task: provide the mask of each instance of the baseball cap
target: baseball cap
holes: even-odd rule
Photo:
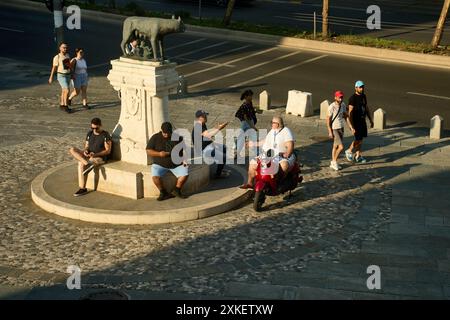
[[[336,91],[335,93],[335,97],[344,97],[344,93],[341,91]]]
[[[206,116],[210,114],[203,110],[197,110],[195,114],[195,117],[198,118],[202,116]]]
[[[359,87],[363,87],[364,86],[364,82],[360,80],[358,80],[357,82],[356,80],[355,87],[355,88]]]
[[[164,122],[163,124],[162,122],[161,129],[163,133],[172,133],[173,131],[172,124],[169,122]]]

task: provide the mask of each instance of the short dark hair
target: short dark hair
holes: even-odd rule
[[[78,54],[79,51],[84,51],[84,49],[82,48],[76,48],[75,50],[75,54]]]
[[[91,124],[98,125],[96,126],[100,126],[102,125],[101,120],[100,118],[94,118],[91,120]]]
[[[253,95],[253,91],[249,89],[247,90],[245,90],[242,94],[240,100],[244,100],[247,96],[249,96]]]
[[[161,128],[162,132],[167,134],[169,133],[171,134],[173,130],[172,125],[170,122],[164,122],[163,124],[162,122]]]

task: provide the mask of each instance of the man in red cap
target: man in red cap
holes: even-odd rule
[[[335,101],[330,105],[328,109],[327,122],[329,137],[334,140],[332,151],[332,159],[330,164],[330,168],[337,171],[343,168],[337,163],[338,157],[344,148],[343,143],[344,130],[345,120],[348,119],[347,107],[343,101],[344,93],[341,91],[335,91]]]

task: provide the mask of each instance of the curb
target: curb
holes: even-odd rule
[[[31,196],[34,203],[45,211],[67,218],[89,222],[112,224],[123,224],[128,225],[137,224],[141,225],[152,224],[162,224],[182,222],[200,219],[223,213],[230,210],[247,201],[251,195],[251,191],[238,189],[225,197],[212,202],[197,206],[176,209],[169,212],[165,212],[153,210],[141,211],[126,211],[102,209],[83,207],[61,201],[49,195],[45,189],[45,184],[47,177],[56,172],[69,166],[73,166],[74,162],[67,162],[45,171],[37,176],[31,183]],[[246,172],[238,166],[232,166],[243,178],[246,177]]]
[[[336,55],[341,55],[374,60],[415,65],[443,69],[450,69],[450,57],[428,54],[424,54],[387,49],[376,48],[321,41],[301,39],[292,37],[286,37],[271,35],[208,27],[201,27],[187,24],[187,29],[185,33],[221,39],[247,42],[268,45],[313,51]],[[111,21],[119,24],[127,16],[83,9],[82,13],[88,17],[98,21]],[[24,0],[14,0],[9,4],[14,5],[32,7],[37,10],[40,8],[44,11],[48,11],[43,4]]]

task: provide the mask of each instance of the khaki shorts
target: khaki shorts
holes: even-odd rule
[[[334,145],[343,145],[343,143],[344,129],[342,128],[338,129],[333,129],[334,141]]]

